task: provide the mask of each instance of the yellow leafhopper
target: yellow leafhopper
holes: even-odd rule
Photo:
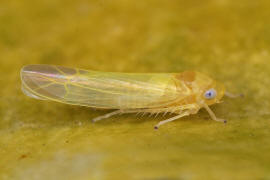
[[[36,99],[49,100],[74,105],[86,106],[101,109],[115,109],[115,111],[93,119],[94,122],[110,117],[117,114],[128,113],[149,113],[154,114],[165,113],[170,113],[177,114],[173,117],[159,122],[155,127],[156,129],[161,125],[191,114],[196,114],[201,108],[205,108],[208,112],[213,120],[225,122],[225,120],[217,118],[208,106],[219,102],[224,95],[233,96],[225,91],[224,86],[206,75],[195,71],[187,71],[180,73],[128,73],[106,72],[101,72],[77,69],[51,65],[27,65],[21,69],[22,90],[25,94]]]

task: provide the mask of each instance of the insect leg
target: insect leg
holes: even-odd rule
[[[97,118],[92,119],[92,122],[100,121],[100,120],[108,118],[114,115],[125,113],[133,113],[138,111],[126,110],[117,110],[112,112],[111,112],[101,116],[95,117]]]
[[[156,125],[153,127],[156,129],[160,128],[158,127],[169,122],[173,121],[182,117],[185,116],[189,115],[189,113],[187,112],[183,112],[183,113],[173,117],[166,120],[161,121]]]
[[[204,104],[204,107],[207,111],[213,120],[226,123],[227,121],[223,119],[217,118],[214,113],[209,107],[207,104]]]
[[[124,111],[120,110],[116,110],[116,111],[111,112],[101,116],[95,117],[97,118],[92,119],[92,122],[95,122],[103,119],[108,118],[112,116],[118,114],[120,114]]]

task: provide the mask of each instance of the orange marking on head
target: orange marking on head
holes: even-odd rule
[[[193,71],[185,71],[185,72],[178,74],[175,76],[178,80],[183,81],[191,90],[192,88],[192,82],[195,81],[196,73]]]
[[[176,78],[177,78],[183,81],[188,82],[193,82],[195,79],[196,73],[193,71],[186,71],[182,73],[177,75]]]

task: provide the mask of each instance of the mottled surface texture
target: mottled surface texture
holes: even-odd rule
[[[0,13],[0,155],[0,179],[119,179],[145,179],[150,180],[173,179],[270,179],[270,51],[270,0],[208,0],[204,1],[196,0],[149,0],[145,1],[125,0],[75,1],[65,0],[1,0]],[[204,109],[197,114],[168,124],[155,131],[152,127],[165,117],[138,117],[130,114],[114,117],[95,124],[91,124],[91,118],[104,114],[109,111],[96,111],[91,109],[32,99],[23,95],[20,89],[19,71],[22,65],[39,63],[54,64],[103,71],[140,72],[181,72],[189,69],[206,73],[224,83],[231,92],[243,92],[246,98],[232,99],[225,98],[224,103],[213,106],[213,110],[218,117],[228,119],[228,125],[211,121]]]

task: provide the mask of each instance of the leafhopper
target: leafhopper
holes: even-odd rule
[[[191,71],[187,71],[180,73],[132,73],[100,72],[50,65],[27,65],[21,69],[22,90],[27,95],[33,98],[45,100],[51,100],[67,104],[85,106],[100,109],[114,109],[115,111],[93,119],[94,122],[107,118],[117,114],[128,113],[147,113],[156,114],[165,113],[163,114],[172,113],[176,116],[159,122],[155,127],[157,129],[162,125],[188,115],[195,114],[202,108],[205,108],[213,120],[226,123],[226,120],[217,118],[209,106],[220,102],[224,94],[232,97],[233,95],[226,93],[224,85],[214,80],[206,75],[199,72]]]

